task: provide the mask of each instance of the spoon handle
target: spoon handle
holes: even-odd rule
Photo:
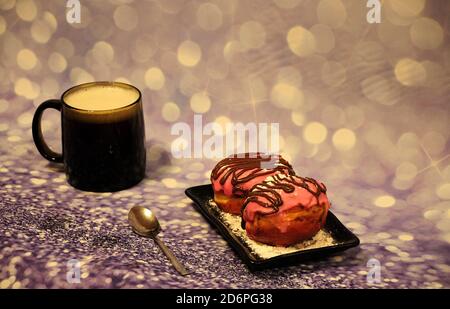
[[[185,276],[189,274],[188,270],[182,265],[173,253],[164,243],[157,235],[153,239],[161,249],[170,261],[176,270],[183,276]]]

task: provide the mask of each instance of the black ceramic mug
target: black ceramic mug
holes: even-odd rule
[[[133,86],[124,83],[114,82],[93,82],[76,86],[66,91],[59,100],[48,100],[41,104],[35,112],[32,125],[33,137],[36,146],[42,156],[52,162],[63,163],[65,172],[69,183],[76,188],[88,191],[103,192],[116,191],[128,188],[138,183],[145,175],[146,156],[145,147],[145,133],[141,92]],[[46,108],[52,108],[61,112],[62,137],[62,154],[52,151],[44,141],[41,128],[41,117]]]

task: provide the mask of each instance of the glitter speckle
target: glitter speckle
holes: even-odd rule
[[[389,195],[382,195],[378,197],[373,201],[373,202],[375,206],[383,208],[388,208],[394,206],[396,202],[396,200],[393,196]]]
[[[35,178],[31,178],[30,181],[32,184],[40,186],[38,185],[42,185],[46,183],[48,181],[45,179]]]
[[[414,236],[412,234],[406,233],[402,233],[404,234],[400,234],[398,237],[400,240],[405,241],[410,241],[414,240]]]

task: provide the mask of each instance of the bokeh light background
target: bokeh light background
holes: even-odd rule
[[[413,243],[419,240],[432,242],[440,253],[439,270],[426,274],[435,287],[449,284],[436,279],[436,272],[449,273],[450,210],[450,0],[383,0],[381,24],[369,24],[366,20],[366,0],[212,0],[82,1],[81,24],[67,24],[65,1],[0,0],[0,141],[4,154],[19,156],[32,151],[40,162],[31,140],[31,121],[35,108],[44,100],[57,97],[72,85],[97,80],[116,80],[131,83],[143,91],[147,137],[157,142],[149,150],[149,161],[157,161],[174,138],[170,133],[171,124],[180,121],[192,123],[194,113],[204,114],[204,122],[216,121],[222,125],[231,122],[280,122],[281,150],[301,174],[319,178],[326,183],[337,214],[365,243],[382,243],[394,256],[394,262],[411,259],[409,250],[421,250]],[[181,160],[174,160],[170,173],[162,176],[161,182],[165,188],[181,190],[187,186],[207,182],[213,160],[196,160],[195,170],[186,171]],[[44,117],[44,132],[57,150],[60,128],[58,114],[50,111]],[[417,255],[428,262],[438,258],[432,250]],[[8,163],[0,162],[0,175],[7,175]],[[46,183],[36,175],[31,179],[34,185]],[[423,269],[409,269],[421,273]]]

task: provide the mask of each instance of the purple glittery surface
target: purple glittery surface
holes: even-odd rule
[[[4,287],[49,288],[105,288],[173,288],[177,287],[198,288],[278,288],[409,287],[449,287],[448,270],[448,247],[444,242],[430,241],[434,236],[428,226],[419,227],[424,219],[412,210],[402,209],[390,212],[390,218],[383,217],[383,209],[373,212],[371,217],[357,215],[347,206],[334,205],[334,211],[344,223],[357,222],[350,225],[362,241],[361,246],[332,257],[290,267],[251,273],[222,238],[193,208],[190,200],[184,196],[184,187],[206,182],[212,162],[208,165],[200,162],[180,161],[169,163],[162,146],[149,146],[150,158],[158,158],[149,162],[148,178],[132,189],[114,193],[89,193],[76,190],[65,183],[64,174],[56,167],[48,164],[35,150],[31,140],[27,138],[11,147],[6,147],[5,135],[1,134],[0,201],[0,281]],[[182,277],[177,274],[152,240],[139,237],[132,233],[127,222],[127,212],[134,204],[149,207],[159,216],[163,229],[162,237],[184,264],[193,271],[190,276]],[[381,283],[368,284],[366,278],[369,269],[366,264],[373,257],[381,262]],[[75,258],[81,262],[81,283],[68,283],[66,276],[71,267],[66,262]],[[402,241],[398,238],[401,226],[415,226],[414,240]],[[363,188],[354,187],[355,192],[363,192]],[[22,152],[16,153],[19,145]]]

